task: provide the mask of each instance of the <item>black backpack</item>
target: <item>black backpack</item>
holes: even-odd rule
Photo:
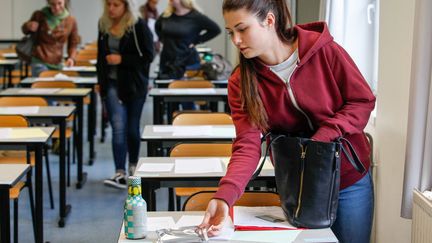
[[[227,80],[230,76],[233,70],[233,68],[230,62],[221,55],[219,54],[212,54],[211,60],[207,61],[203,64],[202,63],[201,68],[203,72],[206,79],[211,80]]]

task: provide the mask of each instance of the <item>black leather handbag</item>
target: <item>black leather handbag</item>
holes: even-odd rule
[[[332,226],[336,219],[340,182],[340,173],[341,153],[342,151],[354,167],[360,174],[366,171],[349,141],[343,138],[339,138],[333,142],[321,142],[301,137],[294,137],[287,135],[270,133],[263,137],[262,143],[269,137],[269,145],[267,146],[266,153],[259,167],[252,177],[254,179],[260,172],[271,147],[272,157],[274,162],[276,186],[280,197],[281,206],[288,221],[294,226],[304,228],[326,228]],[[348,147],[350,153],[347,152],[344,145]]]
[[[28,63],[32,62],[31,61],[33,48],[34,46],[34,40],[33,35],[30,34],[22,38],[16,45],[15,50],[19,58],[20,59]]]

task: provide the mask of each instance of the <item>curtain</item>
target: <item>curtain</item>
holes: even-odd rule
[[[413,48],[413,53],[411,69],[411,75],[409,109],[405,166],[401,212],[401,216],[405,218],[412,218],[412,197],[413,189],[416,188],[422,191],[431,189],[432,183],[432,87],[431,83],[432,63],[432,29],[429,24],[432,23],[432,15],[429,13],[432,8],[432,1],[428,0],[418,0],[416,4],[415,16]]]
[[[323,21],[327,22],[330,31],[335,41],[342,45],[343,45],[345,37],[345,32],[346,18],[345,13],[348,11],[345,11],[345,0],[321,0],[320,4],[320,8],[319,19]]]

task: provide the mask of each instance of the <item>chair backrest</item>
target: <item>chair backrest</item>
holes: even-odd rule
[[[29,122],[28,121],[24,116],[18,115],[0,115],[0,127],[27,127],[29,126]]]
[[[58,80],[60,81],[38,81],[34,82],[31,86],[33,88],[76,88],[76,84],[72,81],[62,81]]]
[[[220,113],[214,112],[216,113],[181,113],[174,117],[172,124],[175,125],[232,125],[233,123],[232,119],[230,115],[226,113]]]
[[[253,192],[245,192],[240,198],[234,205],[235,206],[280,206],[280,199],[278,194],[274,192],[255,191]],[[207,207],[209,201],[212,199],[215,192],[213,191],[201,191],[203,192],[198,192],[188,197],[183,206],[183,211],[205,211]]]
[[[168,88],[214,88],[214,86],[210,81],[206,80],[174,80],[176,81],[172,81],[168,86]]]
[[[231,156],[232,152],[232,143],[207,143],[209,144],[201,143],[181,143],[176,145],[171,149],[170,154],[171,157],[201,157],[210,156],[223,157],[227,157]]]
[[[70,77],[78,77],[79,75],[79,73],[75,71],[68,71],[50,70],[45,70],[47,71],[42,71],[39,75],[39,77],[53,77],[58,74],[61,73]]]
[[[48,103],[44,98],[40,97],[0,97],[0,106],[48,106]]]

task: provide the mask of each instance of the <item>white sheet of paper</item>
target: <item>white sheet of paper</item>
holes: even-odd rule
[[[170,172],[174,166],[174,164],[172,163],[143,163],[145,164],[141,164],[141,165],[138,169],[138,171],[143,172]]]
[[[37,106],[11,106],[9,107],[0,107],[0,113],[5,114],[34,114],[38,113],[39,109],[39,107]]]
[[[33,88],[31,89],[22,89],[18,91],[18,93],[25,94],[52,94],[57,92],[61,89],[59,88]]]
[[[234,220],[234,225],[241,226],[247,226],[270,227],[276,227],[296,229],[297,228],[291,225],[286,221],[277,223],[270,222],[262,219],[260,219],[255,216],[262,215],[271,215],[280,218],[285,218],[281,207],[274,206],[258,207],[252,207],[234,206],[234,210],[233,214]]]
[[[204,215],[184,215],[177,221],[176,226],[176,228],[184,227],[189,226],[198,226],[202,222]],[[231,221],[232,220],[227,220],[224,225],[219,236],[210,238],[213,240],[227,240],[231,239],[234,233],[234,227]]]
[[[154,126],[153,129],[154,132],[161,132],[170,133],[174,131],[174,127],[172,126]]]
[[[207,159],[175,159],[175,173],[181,174],[186,173],[215,173],[222,172],[222,169],[221,160],[216,158],[211,158]]]
[[[160,229],[171,228],[175,228],[175,223],[173,218],[171,217],[148,217],[147,220],[147,227],[148,231],[155,231]]]
[[[92,59],[88,61],[90,62],[89,63],[93,65],[96,65],[97,63],[97,59]]]
[[[212,126],[173,126],[174,130],[173,131],[173,136],[185,137],[196,136],[210,136],[212,133]]]
[[[11,137],[12,129],[10,128],[0,128],[0,139],[7,139]]]
[[[32,139],[30,138],[35,138],[46,137],[47,135],[44,131],[39,128],[21,128],[23,129],[18,128],[12,130],[10,138],[16,139],[25,138]]]
[[[234,126],[232,127],[212,127],[210,131],[210,135],[212,136],[223,137],[230,137],[234,138],[236,135]]]

